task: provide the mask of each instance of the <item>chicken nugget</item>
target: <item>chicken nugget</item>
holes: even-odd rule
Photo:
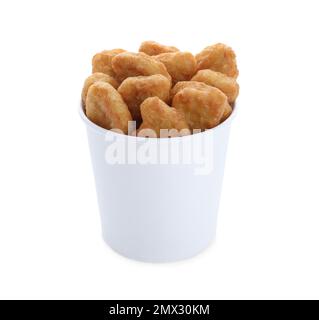
[[[98,81],[100,81],[108,83],[114,87],[116,89],[117,89],[119,85],[116,79],[115,79],[109,75],[108,74],[96,72],[91,75],[85,80],[84,85],[82,91],[82,102],[84,106],[85,104],[88,90],[91,85]]]
[[[197,66],[195,58],[191,53],[187,52],[173,52],[169,53],[163,53],[154,57],[165,65],[168,72],[171,75],[173,83],[180,81],[184,81],[189,80],[195,74]]]
[[[177,82],[173,88],[171,90],[170,97],[170,101],[172,101],[174,97],[177,93],[185,88],[193,88],[199,90],[211,90],[213,86],[208,85],[203,82],[195,81],[191,80],[193,81],[183,81]],[[224,113],[222,117],[221,122],[225,120],[229,117],[233,110],[231,106],[227,103],[226,102]],[[213,91],[214,93],[214,88]]]
[[[206,84],[217,88],[224,92],[228,98],[228,102],[231,104],[234,103],[239,93],[239,86],[235,78],[229,77],[226,75],[222,73],[208,69],[204,69],[197,72],[195,76],[192,79],[192,81],[196,81],[205,83]]]
[[[162,100],[167,102],[169,98],[170,89],[171,85],[170,81],[164,76],[159,74],[155,74],[157,75],[145,76],[130,77],[124,80],[118,89],[118,91],[121,95],[128,106],[134,120],[139,124],[141,120],[140,106],[143,101],[147,98],[156,96]]]
[[[225,106],[224,112],[220,121],[220,123],[224,122],[231,114],[233,110],[231,106],[227,103]]]
[[[86,100],[86,114],[89,119],[96,124],[106,129],[118,129],[127,135],[128,129],[128,121],[132,121],[132,118],[127,106],[119,93],[109,83],[103,82],[96,82],[90,86],[88,92]]]
[[[207,47],[195,56],[197,63],[197,70],[208,69],[223,73],[231,77],[237,78],[238,72],[236,61],[236,56],[233,50],[229,47],[223,44],[219,43],[214,45]]]
[[[193,88],[199,90],[211,90],[213,87],[202,82],[195,81],[191,80],[193,81],[183,81],[176,83],[176,84],[171,90],[170,97],[170,101],[172,101],[172,100],[176,94],[177,93],[185,88]],[[221,121],[223,121],[228,118],[231,113],[232,113],[232,109],[230,105],[226,102],[224,113]],[[214,93],[214,88],[213,91]]]
[[[153,130],[156,134],[157,137],[161,137],[161,130],[162,128],[165,137],[170,136],[179,136],[183,135],[190,134],[189,128],[185,120],[183,112],[178,112],[176,109],[169,106],[164,102],[157,97],[149,97],[140,105],[143,122],[140,127],[138,131],[140,136],[144,136],[143,132],[145,129],[147,136],[149,129]]]
[[[172,98],[180,91],[185,88],[192,88],[202,90],[208,90],[212,87],[211,86],[204,84],[206,83],[195,81],[179,81],[181,82],[177,82],[173,88],[171,90],[170,95],[170,99],[174,99]]]
[[[121,81],[129,77],[141,76],[147,76],[157,74],[161,74],[168,78],[171,82],[171,77],[167,71],[165,65],[153,57],[149,56],[144,53],[135,53],[125,52],[117,55],[112,59],[112,67],[118,78]]]
[[[174,52],[179,51],[176,47],[170,46],[166,46],[158,43],[154,41],[145,41],[140,45],[139,52],[143,52],[151,56],[161,54],[161,53]]]
[[[211,87],[210,90],[201,90],[188,87],[190,88],[185,88],[180,91],[174,96],[172,105],[178,110],[183,112],[185,116],[186,121],[192,130],[196,129],[200,129],[202,130],[212,128],[219,124],[226,108],[226,104],[228,104],[226,95],[217,88]]]
[[[92,59],[92,73],[99,72],[103,73],[108,74],[113,77],[115,76],[113,69],[111,64],[113,57],[120,53],[125,52],[125,50],[121,49],[113,49],[111,50],[105,50],[99,53],[95,54],[93,58]]]

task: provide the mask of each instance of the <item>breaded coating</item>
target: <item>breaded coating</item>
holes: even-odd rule
[[[202,90],[191,88],[185,88],[180,91],[174,96],[172,105],[178,110],[183,112],[185,116],[186,121],[192,130],[196,129],[200,129],[202,130],[212,128],[218,125],[224,113],[227,104],[228,104],[226,95],[217,88],[211,87],[210,90]]]
[[[202,82],[195,81],[191,80],[193,81],[183,81],[176,83],[176,84],[171,90],[170,97],[170,101],[172,101],[172,100],[176,94],[177,93],[185,88],[193,88],[199,90],[211,90],[213,87]],[[232,113],[232,109],[230,105],[226,102],[224,113],[221,121],[224,121]],[[213,91],[214,93],[214,88]]]
[[[162,53],[173,52],[179,51],[176,47],[163,45],[158,43],[154,41],[145,41],[140,45],[139,52],[143,52],[151,56],[153,55],[157,55]]]
[[[227,103],[225,106],[225,109],[222,117],[220,121],[220,123],[224,122],[231,114],[233,110],[231,106]]]
[[[191,88],[205,90],[209,90],[211,87],[202,82],[194,81],[179,81],[181,82],[177,82],[173,88],[171,89],[170,96],[171,99],[180,91],[185,88]]]
[[[168,78],[171,82],[171,77],[167,71],[165,65],[153,57],[149,56],[144,53],[137,53],[126,52],[116,55],[112,60],[112,67],[118,78],[121,81],[129,77],[133,77],[142,75],[147,76],[157,74],[161,74]]]
[[[189,128],[185,120],[183,113],[177,111],[176,109],[169,106],[164,102],[157,97],[150,97],[145,100],[141,105],[141,113],[143,120],[143,122],[139,129],[139,136],[144,136],[143,131],[147,133],[147,129],[151,129],[155,131],[157,137],[160,137],[160,130],[165,129],[172,130],[168,136],[179,136],[183,135],[190,134]]]
[[[197,72],[195,76],[192,79],[192,81],[196,81],[205,83],[206,84],[217,88],[224,92],[228,98],[228,102],[231,104],[234,103],[239,93],[239,86],[235,78],[229,77],[225,74],[208,69],[204,69]]]
[[[128,106],[134,120],[139,124],[141,120],[141,116],[140,107],[141,103],[147,98],[156,96],[162,100],[168,102],[171,84],[169,80],[164,76],[159,74],[155,74],[157,75],[145,76],[130,77],[124,80],[118,89],[118,91]]]
[[[86,114],[89,119],[96,124],[106,129],[120,129],[123,133],[127,134],[128,130],[128,121],[132,121],[132,118],[127,106],[119,93],[109,83],[103,82],[96,82],[90,86],[88,92],[86,100]]]
[[[85,104],[87,94],[89,87],[96,82],[100,81],[108,83],[114,87],[116,89],[117,89],[119,85],[116,79],[115,79],[109,75],[108,74],[96,72],[91,75],[85,80],[83,88],[81,98],[82,96],[82,102],[84,106]]]
[[[206,48],[196,55],[197,66],[197,70],[210,69],[228,75],[226,76],[237,78],[238,72],[236,61],[236,56],[233,50],[229,47],[223,44],[219,43],[214,45],[206,47]]]
[[[115,76],[111,64],[113,57],[120,53],[125,52],[125,50],[121,49],[113,49],[111,50],[105,50],[99,53],[95,54],[93,58],[92,59],[92,73],[99,72],[107,74],[113,77]]]
[[[195,74],[197,66],[195,58],[191,53],[187,52],[174,52],[170,53],[163,53],[159,55],[155,56],[155,58],[162,62],[165,65],[168,72],[171,75],[173,83],[175,83],[179,81],[183,81],[190,80],[193,75]]]
[[[159,137],[161,129],[166,130],[166,136],[173,137],[191,134],[191,130],[203,130],[212,128],[223,122],[232,114],[234,105],[239,93],[239,86],[236,80],[238,73],[235,52],[225,44],[218,43],[205,48],[195,56],[188,52],[182,52],[176,47],[163,45],[154,41],[143,41],[140,46],[138,54],[121,49],[105,50],[96,54],[92,59],[92,75],[85,80],[81,95],[83,107],[88,118],[98,125],[106,129],[120,129],[124,134],[128,134],[128,122],[135,119],[138,130],[134,129],[129,134],[133,134],[137,131],[140,136],[151,137]]]

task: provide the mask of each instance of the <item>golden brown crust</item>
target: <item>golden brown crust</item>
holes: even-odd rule
[[[143,52],[151,56],[161,54],[161,53],[174,52],[179,51],[176,47],[163,45],[154,41],[145,41],[140,45],[139,52]]]
[[[141,105],[141,111],[143,122],[139,129],[139,136],[143,136],[143,129],[151,129],[156,132],[156,136],[160,138],[161,129],[166,129],[168,130],[177,129],[170,132],[169,136],[178,136],[183,135],[190,134],[189,128],[185,120],[183,113],[178,112],[175,108],[170,107],[164,102],[157,97],[150,97],[145,100]],[[148,130],[146,130],[147,135]]]
[[[116,89],[117,89],[119,85],[116,79],[115,79],[109,75],[108,74],[96,72],[91,75],[85,80],[84,85],[82,91],[82,96],[81,94],[82,100],[82,102],[85,106],[85,103],[87,95],[88,90],[91,85],[99,81],[108,83],[114,87]]]
[[[179,136],[184,135],[185,131],[180,134],[179,130],[184,129],[189,134],[191,130],[198,129],[202,130],[212,128],[224,121],[230,116],[233,110],[231,105],[234,104],[239,92],[239,86],[236,80],[238,72],[234,50],[224,44],[220,43],[206,47],[194,57],[190,52],[180,52],[176,47],[168,46],[152,41],[146,41],[141,44],[138,53],[128,52],[122,49],[105,50],[96,54],[92,60],[92,70],[93,74],[86,79],[82,91],[82,103],[89,119],[101,127],[108,129],[118,129],[128,134],[128,121],[132,121],[132,115],[138,126],[142,122],[138,132],[146,136],[152,136],[149,131],[154,129],[153,137],[158,137],[161,129],[176,130],[169,136]],[[145,129],[149,130],[144,134]]]
[[[129,77],[141,76],[147,76],[157,74],[161,74],[168,78],[171,82],[171,77],[167,71],[165,65],[153,57],[149,56],[144,53],[137,53],[125,52],[117,55],[112,59],[112,67],[118,78],[121,81]]]
[[[173,52],[169,53],[163,53],[154,57],[165,65],[168,72],[171,75],[173,83],[175,83],[179,81],[183,81],[190,80],[193,75],[195,74],[197,66],[195,58],[191,53],[187,52]]]
[[[86,114],[89,119],[96,124],[106,129],[120,129],[123,133],[127,134],[128,130],[128,121],[133,120],[127,106],[123,100],[121,96],[109,83],[101,82],[96,82],[90,86],[88,92],[86,100]]]
[[[172,105],[178,110],[182,111],[184,113],[186,121],[192,130],[196,129],[200,129],[202,130],[212,128],[219,124],[225,110],[227,102],[227,96],[218,89],[213,87],[209,90],[201,90],[193,88],[185,88],[180,91],[174,96]]]
[[[121,49],[113,49],[111,50],[105,50],[94,55],[92,59],[92,73],[99,72],[107,74],[113,77],[115,76],[111,65],[113,57],[120,53],[125,52],[125,50]]]
[[[183,81],[176,83],[176,85],[171,89],[170,98],[171,101],[177,93],[185,88],[193,88],[199,90],[211,90],[213,86],[208,85],[203,82],[195,81],[191,80],[193,81]],[[231,113],[232,113],[232,109],[230,105],[226,102],[224,113],[222,118],[221,121],[223,121],[228,118]],[[214,88],[213,91],[214,93]]]
[[[228,98],[228,102],[231,104],[234,103],[239,93],[239,86],[235,78],[229,77],[225,74],[208,69],[204,69],[197,72],[195,76],[192,79],[192,81],[196,81],[205,83],[206,84],[217,88],[224,92]]]
[[[225,106],[224,112],[222,117],[220,121],[220,123],[224,122],[231,114],[233,110],[231,106],[227,103]]]
[[[171,83],[165,76],[159,74],[155,74],[157,75],[145,76],[130,77],[123,81],[118,90],[121,95],[128,106],[134,120],[140,123],[141,119],[140,106],[143,101],[148,98],[156,96],[162,100],[168,102]]]
[[[238,78],[238,71],[236,61],[236,56],[233,50],[229,47],[223,44],[219,43],[214,45],[206,47],[206,48],[196,55],[197,66],[197,70],[209,69],[223,73],[230,77]]]
[[[171,99],[180,91],[185,88],[192,88],[202,90],[210,90],[211,86],[209,86],[202,82],[194,81],[179,81],[181,82],[177,82],[173,88],[171,89],[170,96]]]

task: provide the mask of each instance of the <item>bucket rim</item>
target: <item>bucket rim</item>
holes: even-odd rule
[[[166,137],[158,138],[141,137],[130,135],[126,135],[110,130],[103,128],[99,126],[93,122],[86,116],[82,102],[80,102],[79,110],[79,114],[82,120],[89,129],[96,132],[96,133],[106,135],[104,134],[112,135],[120,137],[125,137],[128,139],[132,139],[140,141],[144,141],[150,139],[155,140],[159,140],[161,141],[169,139],[184,139],[189,138],[194,136],[203,135],[209,134],[220,130],[227,126],[232,122],[238,111],[238,103],[236,102],[232,107],[233,110],[230,116],[223,122],[213,128],[204,130],[204,131],[189,135],[178,137],[172,137],[164,138]]]

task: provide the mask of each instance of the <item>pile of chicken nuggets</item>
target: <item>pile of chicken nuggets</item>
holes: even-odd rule
[[[239,86],[236,80],[238,73],[235,52],[229,47],[220,43],[208,46],[195,56],[189,52],[183,52],[172,46],[166,46],[153,41],[146,41],[141,44],[138,53],[128,52],[122,49],[107,50],[96,54],[92,60],[92,73],[85,81],[82,92],[82,103],[87,117],[96,124],[106,129],[115,130],[119,132],[146,137],[162,137],[183,136],[215,127],[229,117],[239,92]],[[131,121],[136,121],[135,130],[129,131]]]

